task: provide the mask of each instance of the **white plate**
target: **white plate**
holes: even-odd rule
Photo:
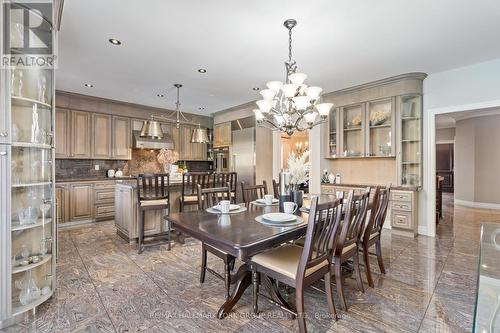
[[[230,204],[230,206],[229,210],[232,211],[237,210],[241,208],[239,205],[234,204]],[[221,211],[220,210],[220,209],[218,205],[211,207],[215,210]]]
[[[270,213],[262,215],[263,219],[268,221],[275,222],[288,222],[295,221],[297,218],[297,216],[292,214],[280,213]]]
[[[256,199],[255,201],[262,204],[266,204],[266,203],[265,199],[261,198],[262,199]],[[274,198],[273,199],[272,203],[275,204],[279,202],[279,200]]]

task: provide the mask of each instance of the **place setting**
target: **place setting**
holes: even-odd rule
[[[228,200],[221,200],[218,204],[212,207],[207,208],[206,210],[208,213],[219,214],[237,214],[246,211],[247,209],[246,207],[235,204],[233,204]]]
[[[279,204],[279,200],[275,198],[274,197],[274,196],[270,194],[267,194],[262,197],[264,198],[259,198],[254,201],[251,202],[251,204],[258,206],[275,206]]]
[[[294,215],[298,208],[297,204],[293,202],[283,202],[283,212],[276,212],[268,213],[255,217],[256,221],[263,224],[275,227],[282,227],[298,225],[304,222],[304,219],[300,216]]]

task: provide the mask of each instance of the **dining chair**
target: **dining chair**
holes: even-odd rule
[[[258,314],[258,295],[266,296],[258,293],[262,273],[268,279],[273,279],[296,289],[296,314],[300,332],[306,332],[306,327],[304,305],[304,289],[314,283],[324,278],[328,306],[330,314],[337,320],[336,311],[332,292],[331,275],[330,271],[335,229],[340,223],[341,213],[341,198],[319,204],[317,196],[311,199],[311,208],[308,220],[304,248],[290,243],[253,256],[250,263],[252,271],[253,295],[253,313]]]
[[[275,198],[278,199],[279,199],[280,195],[279,191],[280,183],[273,179],[272,184],[273,182],[273,193]]]
[[[385,188],[376,187],[372,204],[370,217],[361,237],[359,247],[363,254],[364,263],[367,280],[370,287],[374,287],[369,260],[369,255],[376,255],[378,262],[379,268],[382,274],[385,274],[385,268],[383,262],[381,246],[381,236],[384,222],[386,218],[390,195],[391,185],[390,185]],[[376,253],[370,253],[369,248],[375,244]]]
[[[145,212],[149,210],[168,210],[167,216],[168,215],[170,206],[169,176],[168,172],[163,174],[139,174],[137,178],[137,184],[138,206],[139,213],[138,230],[138,253],[141,254],[145,246],[157,245],[158,243],[144,245],[145,221]],[[171,226],[169,221],[167,219],[167,232],[156,234],[155,237],[167,235],[168,247],[170,251],[170,236]]]
[[[213,176],[213,187],[223,187],[227,185],[228,185],[230,189],[231,199],[231,203],[235,204],[236,202],[237,179],[237,173],[235,172],[220,172],[218,173],[214,173]]]
[[[369,203],[370,188],[368,188],[361,194],[355,195],[353,190],[349,191],[348,198],[343,207],[344,217],[340,227],[337,231],[337,235],[335,235],[335,241],[333,253],[332,270],[335,276],[335,280],[338,296],[343,310],[347,311],[343,287],[344,282],[344,278],[342,274],[342,264],[351,259],[353,260],[354,275],[360,290],[364,292],[360,271],[358,247],[360,228],[364,227],[366,217]]]
[[[259,185],[246,185],[242,180],[241,184],[242,194],[242,199],[244,203],[248,205],[251,202],[264,197],[264,195],[268,194],[267,185],[266,181],[264,179],[263,184]]]
[[[232,256],[226,252],[217,248],[202,242],[202,260],[200,278],[200,283],[204,283],[205,279],[205,275],[207,270],[214,275],[222,279],[225,283],[226,297],[230,297],[230,281],[231,271],[234,266],[235,257]],[[197,190],[198,204],[201,209],[206,209],[217,205],[221,200],[230,200],[231,196],[229,184],[227,182],[225,187],[211,188],[204,188],[200,185],[197,186]],[[218,257],[224,261],[224,277],[212,269],[207,267],[207,251]]]
[[[213,183],[213,178],[211,172],[191,172],[183,174],[182,179],[181,194],[179,198],[179,211],[183,213],[185,206],[191,206],[198,205],[197,186],[199,185],[203,188],[210,188]]]

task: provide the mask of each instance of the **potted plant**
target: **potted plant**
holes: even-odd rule
[[[303,191],[299,191],[299,185],[307,183],[309,177],[309,173],[311,166],[309,159],[310,151],[306,150],[301,154],[296,154],[292,152],[289,156],[288,161],[288,165],[290,176],[290,180],[291,194],[292,200],[300,207],[302,206],[303,198]]]

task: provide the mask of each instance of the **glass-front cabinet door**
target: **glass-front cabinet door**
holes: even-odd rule
[[[366,156],[375,157],[391,157],[395,156],[394,139],[394,99],[392,98],[367,103],[367,152]]]
[[[342,144],[342,157],[361,157],[365,155],[364,133],[363,129],[364,125],[364,107],[363,103],[358,105],[349,106],[341,108]]]
[[[329,120],[329,137],[328,156],[331,158],[337,158],[338,154],[338,112],[339,112],[337,108],[335,108],[330,111]]]
[[[416,186],[420,187],[422,184],[422,158],[421,154],[422,148],[422,97],[419,95],[406,95],[399,97],[399,104],[400,110],[399,114],[400,146],[398,155],[400,166],[400,183],[404,186]]]
[[[1,123],[0,162],[0,262],[0,328],[6,327],[22,318],[52,296],[55,286],[55,259],[56,239],[54,186],[54,69],[20,66],[1,67],[2,78],[0,86],[2,101],[1,119],[7,119],[6,125]],[[46,34],[51,35],[53,28],[48,26]],[[28,28],[19,23],[15,27]],[[11,54],[20,55],[13,48]]]

